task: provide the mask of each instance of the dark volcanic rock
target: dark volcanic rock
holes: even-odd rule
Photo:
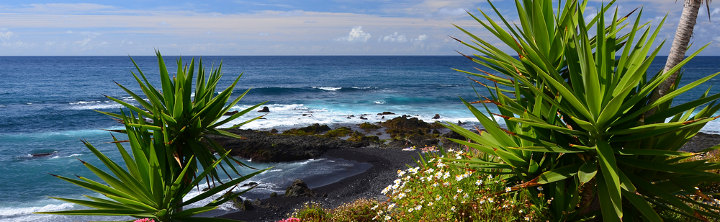
[[[439,114],[435,114],[433,118],[431,119],[440,119],[441,118]]]
[[[313,190],[309,189],[309,188],[305,182],[299,179],[297,179],[286,189],[285,196],[288,197],[299,197],[314,196]]]
[[[720,135],[716,134],[710,134],[699,132],[696,136],[690,139],[680,150],[690,152],[698,152],[716,145],[720,144]]]
[[[303,135],[315,135],[332,130],[329,126],[324,124],[322,125],[321,125],[317,123],[310,125],[310,126],[287,130],[282,134]]]
[[[378,115],[395,115],[395,113],[386,111],[384,112],[376,114]]]
[[[269,108],[266,106],[265,106],[260,110],[257,112],[270,112]]]
[[[264,132],[249,130],[228,130],[231,132],[246,138],[242,140],[227,137],[213,136],[212,138],[226,148],[232,150],[231,155],[252,159],[252,161],[267,162],[277,162],[301,160],[318,157],[328,150],[345,147],[358,147],[360,144],[338,139],[304,135],[281,135]]]

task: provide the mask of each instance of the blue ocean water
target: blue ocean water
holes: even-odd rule
[[[71,176],[75,174],[89,176],[89,172],[79,163],[78,158],[92,163],[94,159],[79,140],[88,140],[113,158],[117,158],[114,146],[107,143],[111,140],[109,132],[102,130],[120,127],[114,120],[95,111],[117,112],[120,107],[103,96],[106,95],[131,100],[114,82],[122,84],[133,90],[139,90],[130,72],[135,70],[128,57],[0,57],[0,166],[0,220],[17,221],[58,221],[79,219],[66,217],[31,215],[35,211],[70,209],[74,206],[49,199],[46,196],[78,197],[86,191],[54,178],[49,173]],[[382,112],[411,115],[429,121],[438,113],[443,121],[473,121],[472,116],[460,102],[459,97],[475,99],[475,93],[465,75],[451,69],[472,70],[477,65],[460,56],[230,56],[224,57],[206,56],[203,63],[218,65],[222,60],[224,77],[220,85],[227,86],[239,74],[244,73],[236,89],[235,96],[252,87],[249,94],[234,109],[238,110],[266,100],[271,112],[265,118],[245,126],[256,129],[283,128],[314,123],[338,124],[381,121],[383,117],[375,114]],[[296,176],[323,177],[329,180],[318,182],[317,186],[337,180],[337,176],[355,173],[367,165],[341,160],[319,159],[279,164],[254,164],[259,167],[275,165],[274,171],[253,179],[264,183],[259,191],[268,193],[278,190]],[[720,57],[697,57],[684,68],[684,84],[720,70]],[[155,56],[133,57],[151,80],[156,79],[157,63]],[[711,92],[718,92],[719,78],[712,81],[680,98],[678,102],[700,96],[707,87],[714,86]],[[720,133],[720,124],[714,122],[703,128],[705,132]],[[651,70],[660,70],[664,64],[664,58],[660,57],[652,65]],[[173,71],[177,57],[165,57],[168,67]],[[39,153],[50,154],[42,157],[30,157]],[[253,112],[250,116],[260,115]]]

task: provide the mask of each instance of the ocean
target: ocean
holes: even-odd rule
[[[80,164],[79,159],[93,163],[98,163],[79,140],[87,140],[113,159],[119,158],[107,130],[121,127],[114,120],[93,110],[116,112],[122,107],[103,97],[106,95],[131,100],[114,82],[121,84],[135,91],[140,91],[129,72],[136,72],[128,56],[113,57],[0,57],[0,186],[0,221],[67,221],[86,220],[91,218],[31,214],[36,211],[72,210],[73,205],[49,199],[48,196],[77,198],[89,192],[53,177],[48,174],[91,176],[90,172]],[[460,56],[204,56],[204,64],[222,65],[224,76],[220,84],[224,89],[238,75],[243,74],[233,95],[238,95],[248,88],[252,88],[249,94],[233,109],[238,110],[266,101],[271,112],[263,119],[248,124],[243,128],[258,129],[283,129],[317,123],[333,125],[383,121],[377,113],[392,112],[398,115],[411,115],[429,122],[438,113],[441,121],[464,122],[475,120],[458,98],[475,99],[476,95],[472,83],[465,75],[451,69],[473,70],[477,65]],[[273,192],[281,192],[295,178],[314,178],[311,187],[322,186],[363,171],[370,165],[339,159],[314,159],[285,163],[248,163],[257,167],[274,166],[273,170],[250,180],[262,184],[250,198],[266,196]],[[720,71],[720,57],[698,57],[685,66],[683,84]],[[133,58],[152,81],[157,80],[157,62],[155,56],[138,56]],[[698,97],[710,86],[713,93],[719,92],[720,79],[715,79],[680,98],[676,103]],[[716,121],[707,125],[702,131],[709,133],[720,133],[720,124]],[[653,72],[661,69],[666,59],[661,56],[650,66]],[[177,57],[167,56],[165,60],[170,70],[174,70]],[[251,111],[246,118],[262,115]],[[38,153],[50,154],[42,157],[32,157]],[[189,62],[190,56],[183,56],[184,62]],[[232,210],[223,205],[222,210]]]

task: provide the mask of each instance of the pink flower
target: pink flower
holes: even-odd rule
[[[302,221],[298,218],[296,218],[290,217],[292,218],[288,218],[283,220],[276,221],[279,222],[298,222]]]
[[[155,222],[155,221],[154,219],[146,218],[141,218],[143,219],[138,219],[133,222]]]

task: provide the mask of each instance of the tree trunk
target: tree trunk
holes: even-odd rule
[[[694,25],[695,27],[698,12],[703,0],[685,0],[683,9],[673,42],[663,72],[666,72],[673,68],[685,58],[685,54],[687,50],[690,39],[693,33]],[[656,101],[663,96],[669,93],[672,86],[675,83],[678,73],[676,72],[667,79],[654,90],[648,104],[650,104]],[[646,117],[654,114],[656,109],[652,109],[646,113]]]

